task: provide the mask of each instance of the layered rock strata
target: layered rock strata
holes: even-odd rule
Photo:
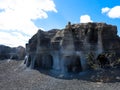
[[[117,27],[112,25],[109,25],[105,23],[88,23],[72,24],[69,22],[64,29],[54,29],[49,31],[45,31],[39,30],[38,31],[29,41],[26,45],[27,57],[26,55],[25,62],[27,67],[34,68],[41,68],[50,70],[51,69],[57,70],[61,72],[62,73],[69,72],[78,73],[82,71],[87,69],[87,65],[86,56],[87,55],[92,52],[93,53],[94,53],[96,57],[100,54],[104,52],[115,52],[118,57],[120,54],[120,39],[117,35]]]

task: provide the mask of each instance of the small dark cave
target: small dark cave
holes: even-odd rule
[[[82,69],[80,59],[79,57],[75,57],[77,58],[72,62],[69,64],[68,64],[66,68],[67,68],[67,72],[70,73],[78,73],[82,71]]]
[[[39,55],[41,56],[37,57],[37,60],[35,62],[35,69],[42,69],[49,70],[53,68],[53,57],[50,55],[41,55],[43,56]]]
[[[108,59],[104,54],[99,54],[101,55],[98,55],[97,59],[100,66],[102,68],[109,66],[110,63]]]

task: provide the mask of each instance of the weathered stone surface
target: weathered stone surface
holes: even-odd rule
[[[23,60],[25,56],[25,48],[21,46],[12,48],[8,46],[0,45],[0,59],[2,60],[6,59],[10,59]]]
[[[25,49],[24,47],[20,46],[19,45],[16,49],[17,55],[19,60],[24,60],[25,54],[26,54]]]
[[[87,69],[86,55],[89,53],[93,52],[97,58],[98,55],[104,52],[114,52],[118,57],[120,54],[120,39],[117,35],[117,27],[112,25],[109,25],[105,23],[88,23],[72,24],[69,22],[67,26],[64,29],[60,30],[54,29],[50,31],[47,32],[47,31],[38,30],[38,31],[29,41],[27,45],[26,43],[27,57],[25,60],[27,66],[33,68],[37,67],[38,68],[55,69],[60,71],[64,73],[65,72],[79,72],[83,70]]]
[[[11,58],[10,57],[9,52],[10,54],[11,48],[10,47],[2,45],[0,45],[0,60],[7,59]]]

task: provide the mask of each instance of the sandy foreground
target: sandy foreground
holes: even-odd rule
[[[0,90],[120,90],[120,83],[119,81],[106,83],[100,82],[93,82],[89,80],[79,79],[62,79],[56,78],[46,74],[40,73],[39,71],[35,70],[26,69],[22,64],[23,61],[3,60],[5,61],[0,61]],[[119,77],[116,78],[119,79]],[[87,76],[86,78],[88,78]]]

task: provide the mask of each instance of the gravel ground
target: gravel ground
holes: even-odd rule
[[[120,83],[119,72],[117,69],[117,77],[116,77],[118,81],[114,82],[103,83],[102,81],[93,82],[92,80],[95,76],[91,79],[89,79],[91,74],[90,74],[87,76],[82,77],[78,79],[62,79],[56,78],[46,74],[40,73],[40,72],[36,70],[32,70],[25,68],[22,64],[23,61],[3,60],[5,61],[0,61],[0,90],[120,90]]]

